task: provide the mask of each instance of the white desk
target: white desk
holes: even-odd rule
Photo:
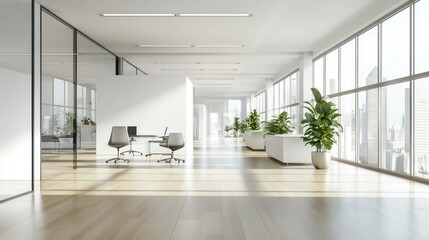
[[[166,136],[150,135],[136,135],[136,137],[143,138],[151,138],[151,140],[148,140],[148,151],[146,155],[145,155],[146,157],[154,155],[164,155],[168,153],[152,153],[151,150],[151,144],[156,143],[160,143],[164,141]],[[162,138],[162,140],[153,140],[156,138]]]

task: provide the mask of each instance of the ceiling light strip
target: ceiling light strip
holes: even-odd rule
[[[216,45],[193,45],[193,47],[198,48],[242,48],[246,46],[244,45],[230,44],[226,45],[218,44]]]
[[[254,14],[246,13],[186,13],[182,14],[177,14],[178,16],[183,17],[252,17],[253,15]]]
[[[152,64],[193,64],[202,65],[217,64],[222,65],[227,64],[234,65],[238,65],[241,63],[239,62],[155,62]]]
[[[201,84],[203,83],[198,83],[195,85],[202,86],[232,86],[235,84],[227,84],[213,83],[209,83]]]
[[[199,44],[195,45],[183,44],[137,44],[138,47],[145,48],[241,48],[245,47],[245,45],[233,44],[211,44],[203,45]]]
[[[165,13],[156,13],[152,14],[146,13],[134,13],[130,14],[118,13],[102,13],[101,16],[106,17],[175,17],[176,15],[177,14]]]
[[[236,71],[239,69],[161,69],[161,71]]]
[[[206,81],[211,80],[233,80],[236,78],[194,78],[194,80],[208,80]]]
[[[192,47],[192,45],[180,44],[167,44],[163,45],[153,44],[141,44],[136,46],[143,48],[188,48]]]
[[[107,17],[252,17],[253,15],[254,14],[246,13],[101,13],[100,16]]]

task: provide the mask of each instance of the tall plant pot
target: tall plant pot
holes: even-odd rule
[[[329,168],[331,157],[330,152],[326,151],[322,152],[313,151],[311,157],[312,155],[312,160],[313,166],[317,169],[325,169]]]

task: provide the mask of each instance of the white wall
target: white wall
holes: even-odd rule
[[[194,122],[196,129],[195,127],[195,132],[196,134],[194,139],[197,140],[205,140],[207,135],[207,110],[206,105],[202,104],[195,104],[195,113],[196,115],[194,119],[195,123]]]
[[[186,129],[186,134],[185,138],[188,140],[187,143],[186,152],[187,154],[191,154],[193,150],[193,136],[194,116],[194,90],[193,85],[191,81],[187,76],[186,78]]]
[[[107,145],[109,139],[112,126],[138,126],[138,134],[152,134],[159,135],[163,134],[164,129],[167,125],[170,132],[183,132],[186,144],[184,149],[177,151],[179,155],[192,150],[192,132],[193,92],[192,86],[186,76],[148,76],[140,75],[138,76],[113,76],[104,78],[97,81],[97,154],[116,154],[115,150]],[[133,148],[146,153],[146,149],[147,139],[140,139]]]
[[[31,75],[14,71],[0,67],[0,105],[1,113],[0,136],[0,144],[1,148],[0,155],[0,180],[31,180],[32,172],[31,164],[32,160],[32,129],[31,125],[32,113]]]

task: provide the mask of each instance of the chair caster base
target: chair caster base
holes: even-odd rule
[[[128,159],[118,158],[113,158],[106,161],[106,163],[109,163],[110,161],[114,161],[114,163],[117,163],[119,161],[123,161],[127,163],[129,163],[129,160]]]
[[[178,162],[178,163],[182,162],[185,163],[185,160],[177,158],[169,158],[160,160],[156,161],[159,163],[162,162],[171,163],[171,160],[174,160]]]

